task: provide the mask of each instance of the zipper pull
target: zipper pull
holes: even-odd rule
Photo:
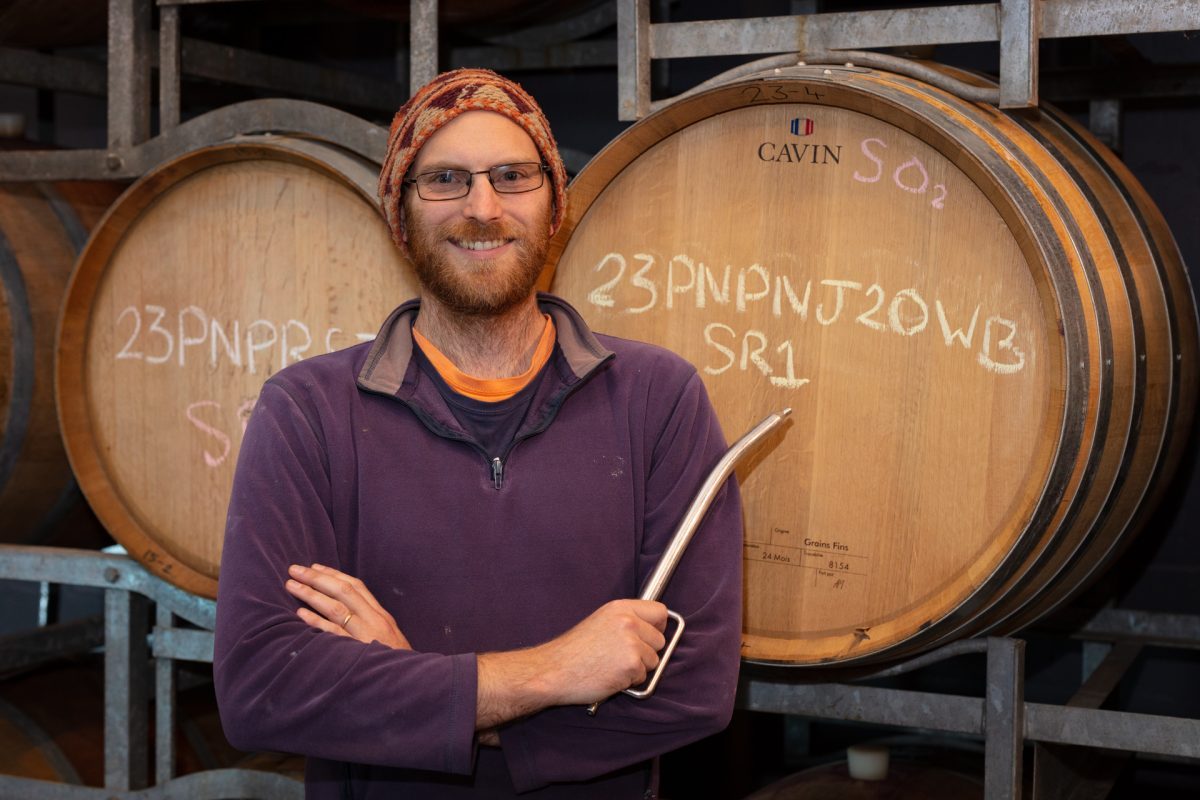
[[[491,463],[492,473],[495,489],[499,490],[502,488],[503,476],[503,463],[499,457],[493,458]]]

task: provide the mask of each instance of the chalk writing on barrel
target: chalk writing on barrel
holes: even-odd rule
[[[239,440],[244,434],[257,399],[256,395],[242,398],[238,404],[232,407],[215,400],[208,399],[191,402],[185,406],[184,415],[194,428],[205,436],[199,453],[208,468],[217,468],[229,462],[229,457],[233,451],[235,434]]]
[[[241,320],[223,321],[195,305],[183,306],[171,315],[166,307],[152,304],[126,306],[116,315],[115,328],[129,330],[123,344],[115,355],[115,360],[135,360],[154,365],[173,363],[185,368],[190,358],[194,363],[198,355],[208,367],[214,368],[222,361],[253,374],[266,374],[318,352],[328,352],[360,342],[373,340],[375,333],[361,332],[350,336],[337,326],[329,326],[319,338],[313,336],[313,327],[301,320],[289,319],[281,321],[257,319],[244,324]],[[324,350],[314,351],[319,340]]]
[[[589,292],[586,299],[594,306],[624,314],[645,314],[657,308],[668,310],[689,306],[699,310],[729,309],[740,315],[767,315],[779,319],[812,320],[823,327],[853,323],[876,332],[909,338],[936,329],[946,347],[969,351],[978,344],[975,360],[980,367],[996,375],[1013,375],[1025,369],[1029,345],[1021,341],[1019,323],[1003,313],[986,313],[981,302],[965,308],[947,306],[939,297],[928,298],[916,286],[890,290],[880,284],[837,278],[799,279],[757,263],[734,270],[730,264],[719,271],[684,253],[664,260],[646,252],[632,255],[638,269],[626,280],[630,261],[621,252],[610,252],[599,258],[593,271],[609,278]],[[739,332],[725,323],[709,323],[703,330],[704,341],[715,359],[703,368],[708,375],[719,375],[731,369],[760,371],[775,386],[794,389],[804,386],[809,380],[798,376],[792,341],[773,342],[757,327]]]
[[[925,194],[930,188],[930,175],[923,161],[917,155],[912,155],[898,165],[891,173],[892,183],[901,190],[913,194]],[[874,174],[863,174],[856,169],[853,174],[853,179],[859,182],[871,184],[879,182],[887,170],[885,166],[884,157],[873,149],[887,149],[888,145],[880,138],[866,138],[860,144],[861,153],[876,165]],[[933,195],[930,205],[937,210],[943,210],[948,191],[943,183],[937,183],[932,186]]]

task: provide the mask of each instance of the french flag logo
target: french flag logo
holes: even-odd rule
[[[808,118],[793,118],[790,122],[790,130],[793,136],[808,136],[812,134],[814,129],[814,123],[812,119]]]

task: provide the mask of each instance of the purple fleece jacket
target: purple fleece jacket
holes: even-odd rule
[[[724,439],[701,382],[691,365],[659,347],[593,334],[565,301],[543,294],[538,302],[554,319],[559,341],[514,445],[506,455],[499,489],[488,459],[470,440],[412,356],[411,327],[419,307],[413,300],[392,313],[374,342],[294,364],[265,383],[244,438],[229,508],[217,607],[215,678],[223,726],[234,746],[308,755],[308,798],[455,797],[638,798],[653,796],[652,758],[724,728],[731,714],[739,662],[741,606],[741,511],[736,487],[730,481],[713,505],[661,599],[688,621],[685,633],[655,695],[641,702],[620,694],[604,703],[593,718],[581,707],[554,707],[502,726],[500,749],[475,746],[476,653],[530,647],[561,634],[610,599],[636,597],[701,482],[724,451]],[[321,562],[360,577],[394,618],[415,649],[404,651],[319,632],[296,617],[297,602],[283,589],[288,564]]]

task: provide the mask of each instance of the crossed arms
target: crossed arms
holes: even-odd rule
[[[499,744],[494,727],[552,706],[587,705],[642,682],[658,663],[658,653],[665,644],[666,607],[657,601],[619,600],[607,603],[567,632],[541,645],[522,650],[479,654],[477,664],[476,730],[483,732],[481,743]],[[391,615],[359,579],[323,565],[290,565],[286,591],[307,605],[296,613],[310,627],[365,643],[378,642],[394,649],[413,649]]]

